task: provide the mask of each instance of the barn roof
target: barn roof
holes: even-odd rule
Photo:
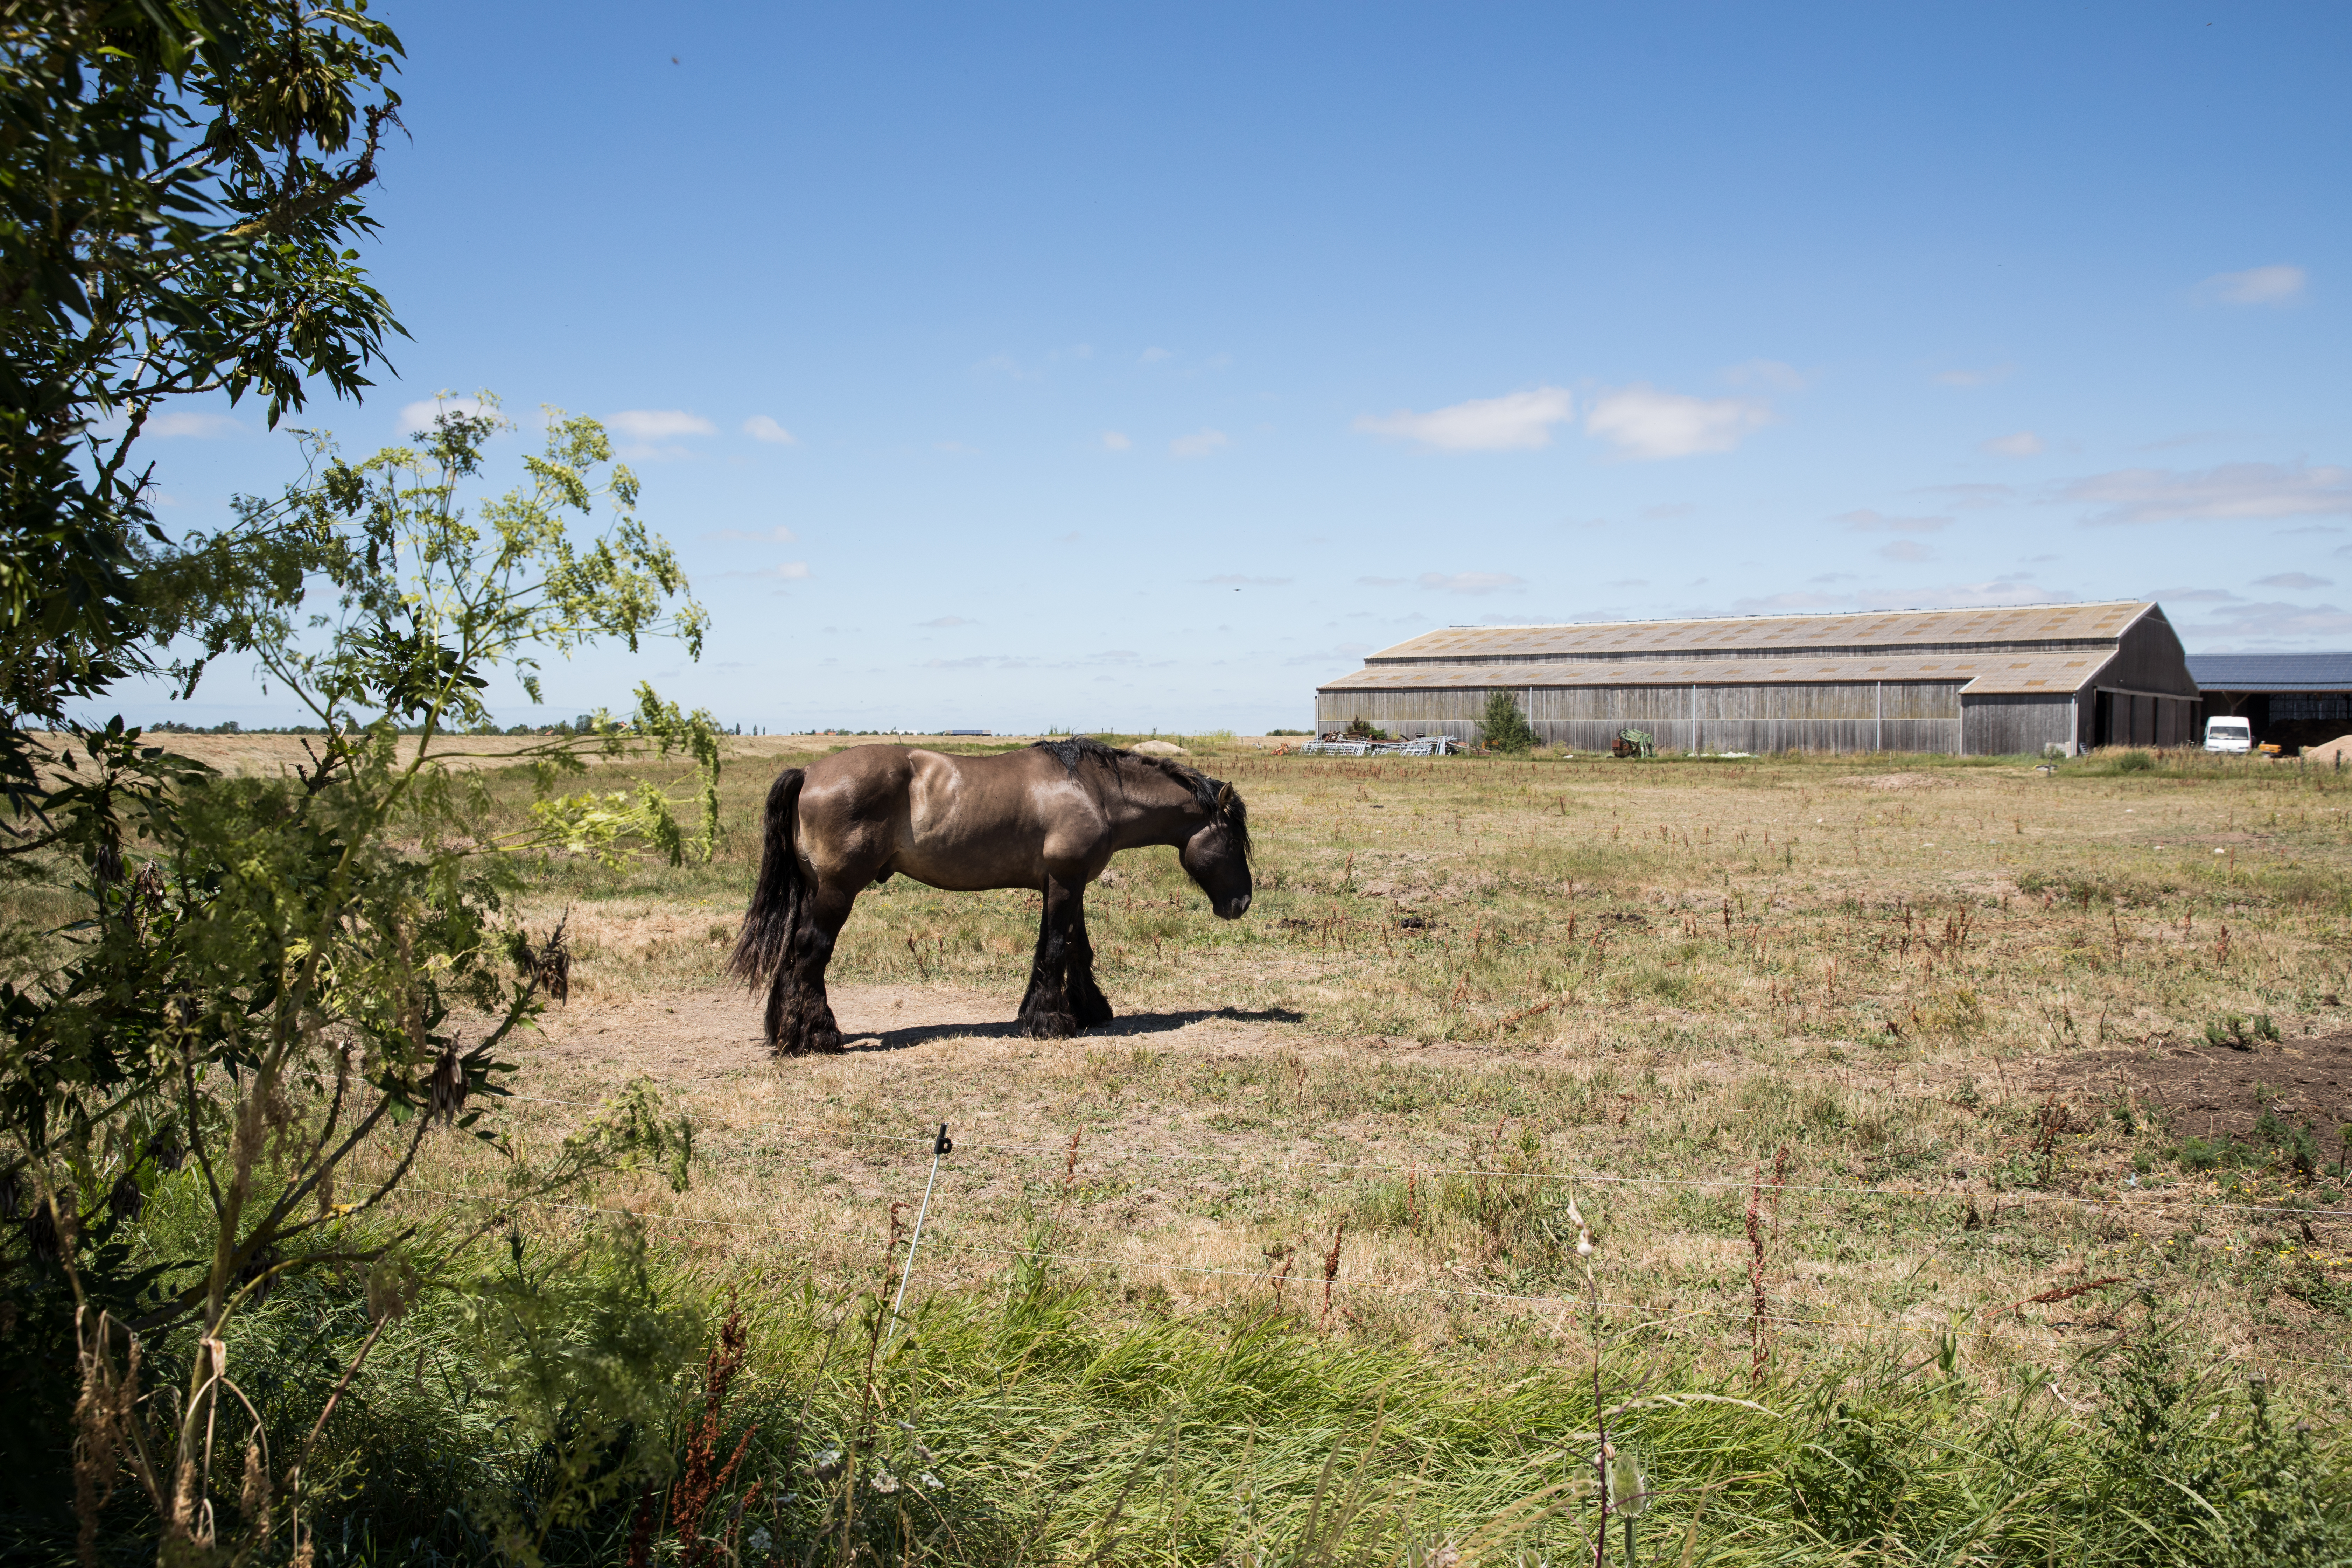
[[[2191,655],[2186,662],[2200,688],[2230,691],[2352,691],[2352,652],[2324,652],[2297,654]]]
[[[1967,694],[2071,693],[2091,680],[2113,658],[2112,650],[2091,649],[2060,654],[1934,656],[1787,654],[1757,658],[1640,659],[1537,662],[1373,665],[1322,685],[1322,690],[1396,690],[1536,686],[1543,688],[1956,681]]]
[[[2150,601],[2113,602],[1986,609],[1901,611],[1524,626],[1456,627],[1428,633],[1370,656],[1361,669],[1321,685],[1321,691],[1460,689],[1501,687],[1730,686],[1955,681],[1970,696],[2078,693],[2117,660],[2126,629],[2160,610]]]
[[[1426,659],[1463,662],[1734,652],[1784,656],[1807,652],[1885,650],[1943,645],[2113,642],[2137,618],[2156,608],[2150,601],[2115,602],[1973,609],[1921,610],[1518,626],[1453,627],[1427,633],[1370,656],[1367,666]]]

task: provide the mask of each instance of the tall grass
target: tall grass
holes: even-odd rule
[[[981,1286],[935,1295],[886,1346],[881,1292],[825,1290],[790,1268],[706,1273],[674,1259],[652,1276],[666,1311],[711,1323],[738,1300],[743,1360],[709,1427],[691,1355],[679,1354],[660,1440],[741,1459],[681,1521],[666,1479],[634,1483],[547,1542],[548,1562],[605,1564],[628,1557],[632,1532],[699,1541],[704,1561],[800,1563],[1396,1563],[1590,1562],[1598,1518],[1591,1462],[1600,1426],[1646,1471],[1651,1495],[1638,1522],[1643,1561],[1671,1563],[2321,1563],[2352,1553],[2352,1500],[2340,1408],[2281,1410],[2265,1389],[2198,1364],[2149,1303],[2110,1299],[2113,1324],[2060,1379],[2005,1363],[1994,1346],[1956,1331],[1926,1355],[1865,1345],[1822,1356],[1790,1342],[1760,1378],[1695,1365],[1640,1321],[1601,1321],[1600,1405],[1580,1334],[1504,1373],[1475,1355],[1434,1358],[1373,1332],[1321,1330],[1307,1291],[1264,1287],[1215,1314],[1173,1314],[1118,1282],[1086,1282],[1025,1261]],[[318,1558],[328,1564],[488,1562],[491,1516],[530,1513],[551,1481],[551,1441],[517,1443],[512,1407],[517,1367],[427,1307],[402,1324],[330,1425],[342,1489],[317,1523]],[[321,1290],[272,1303],[231,1347],[289,1429],[318,1407],[303,1369],[365,1317]],[[577,1279],[548,1295],[547,1343],[580,1342],[614,1291]],[[14,1561],[61,1560],[58,1544],[20,1533]]]

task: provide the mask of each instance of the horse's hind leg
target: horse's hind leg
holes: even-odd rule
[[[822,881],[812,888],[801,906],[801,919],[790,936],[785,960],[777,972],[767,1003],[766,1026],[771,1047],[780,1055],[794,1056],[808,1052],[840,1053],[843,1041],[825,991],[824,974],[840,930],[850,911],[855,894]]]
[[[1031,982],[1017,1016],[1017,1025],[1026,1036],[1037,1038],[1065,1038],[1076,1034],[1080,1026],[1072,1010],[1069,992],[1070,937],[1078,890],[1049,877],[1045,887],[1039,939],[1034,958]]]
[[[1116,1014],[1097,984],[1093,971],[1095,955],[1086,925],[1082,888],[1076,896],[1067,940],[1066,990],[1070,1010],[1078,1027],[1086,1028],[1109,1022]]]

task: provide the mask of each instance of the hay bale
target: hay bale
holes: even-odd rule
[[[2313,762],[2327,763],[2332,766],[2352,763],[2352,735],[2346,735],[2318,746],[2305,748],[2303,754]]]
[[[1160,757],[1175,757],[1188,754],[1183,748],[1171,742],[1160,740],[1150,740],[1137,744],[1131,749],[1138,754]]]

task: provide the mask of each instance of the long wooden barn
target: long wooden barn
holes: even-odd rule
[[[1646,730],[1661,748],[1685,752],[1873,751],[2011,754],[2116,744],[2179,745],[2193,740],[2200,694],[2175,632],[2156,603],[2117,602],[1985,609],[1928,610],[1521,626],[1454,627],[1425,634],[1367,658],[1363,668],[1317,689],[1318,730],[1328,734],[1359,718],[1393,733],[1475,739],[1490,692],[1509,691],[1545,742],[1584,750],[1605,749],[1622,728]]]

